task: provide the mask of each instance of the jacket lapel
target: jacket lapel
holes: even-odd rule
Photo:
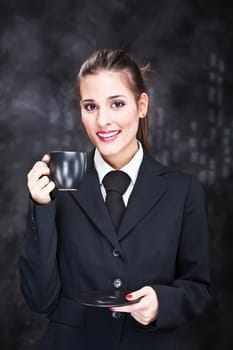
[[[169,169],[161,165],[145,153],[143,161],[132,193],[130,197],[126,211],[117,234],[116,233],[112,223],[102,196],[98,180],[98,176],[94,167],[93,162],[92,155],[89,155],[88,168],[85,177],[76,192],[70,192],[71,195],[83,209],[88,217],[101,232],[110,243],[121,251],[120,240],[128,234],[132,229],[149,211],[154,206],[155,206],[166,192],[167,188],[166,182],[161,175],[170,171]]]
[[[93,161],[90,154],[88,161],[88,166],[86,174],[84,178],[77,191],[73,192],[70,192],[71,195],[79,205],[80,205],[94,225],[98,227],[98,228],[105,237],[112,245],[120,250],[120,247],[115,230],[112,223],[105,204],[101,193],[99,184],[98,180],[98,176],[95,169],[93,165]]]
[[[151,158],[145,153],[143,161],[133,190],[128,203],[126,211],[118,231],[118,239],[120,240],[126,236],[137,224],[150,210],[154,206],[158,204],[160,200],[164,195],[167,191],[167,186],[166,182],[161,175],[165,173],[170,172],[170,169],[165,167],[161,165]]]

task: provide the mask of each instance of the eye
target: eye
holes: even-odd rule
[[[83,107],[84,109],[88,111],[92,111],[96,109],[96,105],[93,103],[86,103],[88,104],[84,104]]]
[[[117,101],[113,101],[111,105],[113,108],[120,108],[124,106],[126,104],[122,101],[118,100]]]

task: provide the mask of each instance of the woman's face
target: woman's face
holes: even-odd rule
[[[103,157],[113,168],[118,169],[128,163],[137,151],[138,147],[136,137],[138,128],[139,118],[145,118],[148,106],[148,97],[146,93],[142,93],[137,102],[133,93],[130,89],[128,85],[125,73],[108,71],[100,71],[100,72],[82,77],[80,83],[80,87],[81,101],[80,101],[82,121],[90,140],[99,151]]]

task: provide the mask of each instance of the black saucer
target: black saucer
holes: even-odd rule
[[[105,291],[88,291],[81,293],[79,297],[79,301],[84,305],[88,306],[103,307],[115,307],[128,305],[136,303],[139,301],[138,299],[133,301],[127,301],[125,297],[129,292],[125,291],[115,290],[108,291],[104,290]]]

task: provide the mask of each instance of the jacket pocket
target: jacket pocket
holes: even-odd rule
[[[85,321],[85,307],[80,304],[72,299],[61,297],[59,300],[57,305],[53,311],[48,315],[48,319],[51,321],[65,324],[66,325],[73,327],[84,327]]]

